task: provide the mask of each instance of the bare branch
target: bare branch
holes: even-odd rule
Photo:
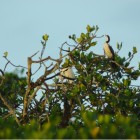
[[[10,64],[15,67],[19,67],[27,69],[28,68],[20,65],[16,65],[11,62],[8,58],[4,56],[4,58],[8,61],[5,66],[4,71],[5,72],[7,65]]]
[[[31,56],[31,58],[35,56],[39,51],[36,52],[36,53]]]
[[[36,94],[41,87],[42,86],[38,86],[34,91],[28,100],[27,107],[28,107],[31,101],[36,95]]]
[[[61,74],[60,73],[60,72],[52,76],[45,79],[45,80],[49,80]]]
[[[92,35],[90,38],[91,39],[84,40],[84,42],[83,42],[81,42],[76,45],[70,45],[66,42],[63,43],[60,49],[61,52],[62,50],[68,52],[68,53],[62,56],[61,59],[67,56],[72,52],[77,49],[82,49],[81,43],[82,44],[85,42],[88,42],[93,39],[96,38],[102,38],[104,35],[98,37],[96,36],[95,35],[97,31],[93,34]],[[68,44],[66,45],[76,47],[74,49],[70,51],[68,50],[64,50],[63,48],[64,44]],[[101,55],[93,54],[99,56],[103,56],[105,55]]]
[[[0,85],[1,86],[4,80],[4,72],[0,69],[1,74],[2,74],[1,78]]]
[[[45,61],[50,60],[57,62],[61,60],[58,59],[54,59],[49,56],[48,57],[37,61],[33,61],[32,59],[32,63],[40,63]]]
[[[102,55],[96,54],[92,52],[94,54],[92,55],[103,57],[105,57],[105,55]]]
[[[104,35],[100,36],[95,36],[93,35],[94,38],[100,38],[104,37]]]
[[[0,71],[2,75],[3,76],[4,76],[4,72],[0,69]]]
[[[4,96],[3,98],[0,92],[0,98],[3,102],[5,106],[9,109],[10,113],[11,114],[12,114],[16,121],[19,126],[20,124],[20,123],[17,117],[14,109],[12,109],[12,108],[8,103],[6,100],[5,98],[4,100]]]
[[[24,97],[24,101],[23,112],[23,119],[27,114],[28,102],[28,98],[31,88],[31,67],[32,61],[31,57],[28,57],[27,61],[28,65],[27,79],[27,84],[28,86]]]
[[[128,68],[123,66],[119,64],[115,61],[112,60],[111,62],[112,62],[118,66],[124,69],[125,70],[130,70],[134,68],[135,67],[132,67]]]

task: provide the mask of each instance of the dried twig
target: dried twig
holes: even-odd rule
[[[61,61],[58,59],[54,59],[49,56],[45,58],[37,61],[33,61],[32,59],[32,63],[40,63],[45,61],[50,60],[57,62]]]
[[[15,67],[19,67],[27,69],[28,68],[20,65],[16,65],[11,62],[7,57],[3,57],[8,61],[5,66],[4,71],[5,72],[7,65],[10,64]]]
[[[35,56],[39,51],[36,52],[36,53],[31,56],[31,58]]]

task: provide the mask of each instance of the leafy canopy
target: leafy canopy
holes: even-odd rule
[[[27,67],[23,67],[22,65],[14,65],[8,58],[8,52],[3,54],[7,62],[3,71],[1,68],[0,87],[0,122],[1,126],[0,138],[140,138],[140,123],[140,90],[139,85],[132,85],[134,80],[135,82],[140,75],[140,64],[138,70],[131,66],[131,62],[134,56],[137,52],[137,48],[133,46],[133,50],[129,52],[127,57],[120,57],[119,53],[122,47],[122,43],[116,43],[117,52],[115,52],[115,61],[110,60],[101,54],[96,54],[94,51],[94,47],[99,47],[95,38],[99,39],[104,36],[97,36],[98,26],[93,26],[87,25],[85,33],[81,33],[79,37],[74,34],[69,36],[69,38],[73,43],[64,42],[60,48],[59,58],[55,59],[50,56],[44,58],[43,56],[49,37],[50,36],[46,34],[42,36],[42,48],[41,53],[37,52],[31,56],[27,58]],[[63,68],[68,68],[72,67],[75,74],[75,78],[72,78],[63,76],[63,81],[59,80],[61,75],[60,70]],[[22,67],[21,72],[15,73],[6,73],[6,68],[9,63],[15,67]],[[35,55],[39,55],[38,60],[33,59]],[[26,71],[26,77],[19,76]],[[33,64],[39,67],[35,70],[33,68]],[[33,80],[36,75],[39,75],[37,79]],[[115,64],[115,68],[111,66],[113,62]],[[46,49],[50,49],[49,45]],[[71,80],[74,82],[67,82]],[[40,70],[40,75],[38,74]]]

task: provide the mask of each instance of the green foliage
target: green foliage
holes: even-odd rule
[[[23,102],[23,95],[25,94],[26,78],[20,77],[19,78],[18,74],[22,73],[23,70],[22,70],[17,73],[5,73],[5,77],[4,81],[1,86],[0,91],[1,95],[5,98],[6,98],[7,101],[10,105],[11,106],[16,110],[16,109],[19,110],[20,106]],[[4,115],[6,115],[4,114],[8,112],[7,108],[3,102],[3,101],[0,100],[0,117]]]
[[[87,111],[83,111],[81,116],[82,122],[77,122],[76,120],[72,122],[65,128],[60,128],[56,125],[59,121],[59,118],[55,117],[55,119],[50,122],[46,123],[40,128],[38,123],[34,120],[33,119],[30,123],[20,127],[16,126],[14,120],[10,118],[9,119],[4,121],[0,118],[1,127],[0,138],[12,138],[16,139],[18,138],[22,139],[26,138],[30,139],[56,139],[54,138],[63,139],[73,139],[77,138],[82,139],[90,139],[94,138],[98,139],[98,138],[102,139],[107,138],[105,139],[111,138],[115,138],[113,139],[119,138],[123,139],[124,138],[131,139],[135,139],[140,137],[139,122],[135,116],[131,116],[125,117],[119,114],[116,114],[116,116],[106,115],[102,115],[95,112],[97,111],[91,112]]]
[[[137,53],[137,48],[135,47],[133,47],[133,52],[134,54]]]
[[[42,39],[45,41],[47,41],[49,37],[50,36],[46,34],[42,36]]]
[[[4,52],[4,57],[7,57],[8,56],[8,52],[6,52],[8,51]]]
[[[43,138],[54,139],[56,138],[63,139],[77,138],[81,139],[96,138],[96,139],[109,138],[140,138],[140,90],[139,86],[131,85],[140,77],[140,69],[135,69],[131,66],[131,62],[137,51],[135,46],[132,51],[128,52],[128,56],[120,57],[119,53],[122,47],[122,43],[117,43],[117,52],[115,52],[115,62],[116,66],[112,68],[112,62],[108,59],[101,55],[97,55],[94,51],[94,47],[96,46],[96,33],[99,29],[97,25],[92,27],[88,25],[85,33],[81,33],[79,37],[74,34],[69,36],[69,39],[75,43],[74,45],[67,44],[68,50],[64,49],[62,44],[60,56],[64,59],[63,63],[60,59],[49,59],[56,62],[56,64],[47,65],[43,60],[47,61],[50,57],[42,59],[45,48],[46,42],[49,36],[44,34],[42,43],[43,47],[40,59],[40,67],[43,65],[45,69],[44,73],[38,78],[36,82],[32,80],[35,73],[30,75],[29,70],[26,77],[19,76],[19,73],[5,73],[4,78],[0,77],[4,79],[0,87],[0,128],[4,131],[0,131],[0,138],[35,138],[39,139]],[[55,69],[61,61],[60,68],[74,67],[75,79],[66,79],[68,80],[62,83],[57,76],[60,75]],[[23,115],[24,109],[26,105],[26,99],[31,99],[27,106],[27,114]],[[36,92],[37,88],[41,86],[41,92]],[[56,75],[50,75],[52,70]],[[69,80],[73,80],[73,83],[66,82]],[[39,94],[40,95],[39,99],[35,96]],[[50,85],[51,81],[55,82]],[[62,55],[62,52],[67,54]],[[39,61],[35,61],[33,62],[38,63]]]

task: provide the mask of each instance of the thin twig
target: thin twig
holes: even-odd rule
[[[4,69],[4,73],[6,70],[6,68],[9,63],[9,61],[8,61],[5,66]]]
[[[100,36],[97,36],[99,37],[92,35],[96,38],[100,38],[104,37],[104,35]]]
[[[111,60],[111,62],[112,62],[118,66],[126,70],[130,70],[134,68],[135,67],[132,67],[128,68],[123,66],[119,64],[115,61]]]
[[[4,72],[0,69],[0,71],[2,75],[3,76],[4,76]]]
[[[69,52],[61,57],[61,59],[67,56],[72,52],[75,50],[79,48],[80,49],[80,48],[83,48],[81,47],[81,43],[83,43],[83,42],[81,42],[76,45],[75,48]],[[84,40],[84,42],[86,41],[87,43],[90,40],[94,39],[94,38],[102,38],[104,35],[98,37],[96,36],[95,35],[97,31],[96,31],[95,34],[92,34],[92,37],[90,39],[87,40]],[[65,42],[62,44],[60,51],[62,51],[62,48],[64,46],[64,44],[66,44],[66,42]],[[98,55],[98,56],[103,56],[103,55]],[[96,55],[97,55],[97,54]]]
[[[0,71],[2,75],[3,76],[0,76],[1,77],[0,86],[2,85],[5,77],[4,78],[4,73],[0,68]]]
[[[28,68],[20,65],[16,65],[11,62],[8,58],[4,56],[4,58],[8,61],[5,66],[4,71],[5,73],[6,68],[9,63],[13,66],[15,67],[19,67],[27,69]]]
[[[36,52],[36,53],[31,56],[31,58],[35,56],[39,51]]]
[[[32,59],[32,63],[40,63],[45,61],[50,60],[57,62],[61,60],[57,59],[54,59],[49,56],[45,58],[37,61],[33,61]]]
[[[60,73],[60,72],[52,76],[45,79],[45,80],[49,80],[61,74]]]
[[[96,56],[105,57],[105,55],[102,55],[96,54],[92,52],[92,54]]]

